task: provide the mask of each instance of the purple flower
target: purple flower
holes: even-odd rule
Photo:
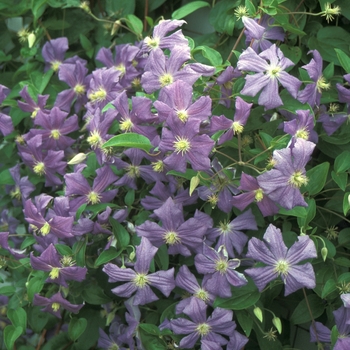
[[[199,135],[198,124],[196,120],[188,120],[185,124],[176,119],[172,120],[171,119],[167,121],[170,128],[171,129],[163,128],[161,141],[159,147],[161,151],[165,152],[169,151],[173,152],[169,156],[165,158],[164,162],[171,170],[175,170],[181,172],[186,172],[187,161],[190,162],[193,170],[208,170],[210,167],[210,162],[209,155],[214,145],[214,141],[207,135]]]
[[[338,94],[339,102],[344,103],[350,103],[350,91],[347,87],[340,85],[342,84],[337,83],[336,85],[338,92]],[[346,79],[347,85],[350,83],[350,74],[347,74],[345,75],[344,76],[345,81]]]
[[[275,40],[284,41],[285,34],[282,28],[277,26],[273,26],[274,18],[264,14],[259,24],[257,20],[251,19],[245,16],[242,17],[242,21],[246,29],[245,33],[246,37],[246,45],[248,46],[253,39],[251,46],[254,51],[258,52],[270,48],[273,44],[268,40]]]
[[[1,248],[6,250],[17,259],[22,259],[26,257],[25,252],[25,250],[21,250],[15,249],[9,246],[8,242],[9,240],[9,232],[0,232],[0,246]]]
[[[33,305],[40,306],[44,306],[43,310],[41,311],[47,312],[59,318],[61,318],[60,310],[63,309],[61,308],[68,310],[70,312],[77,314],[79,311],[84,305],[85,304],[75,305],[70,303],[70,302],[63,298],[60,292],[58,292],[49,298],[43,297],[37,294],[35,294],[33,301]]]
[[[271,223],[263,236],[264,242],[254,237],[249,240],[248,247],[248,251],[247,256],[257,261],[262,262],[267,265],[265,267],[249,268],[244,272],[253,279],[260,292],[264,289],[267,284],[281,275],[282,280],[285,285],[285,296],[290,294],[303,287],[310,288],[315,288],[316,284],[314,270],[310,262],[300,265],[299,263],[304,260],[317,257],[317,254],[314,242],[307,236],[299,236],[297,241],[288,249],[284,243],[281,231],[273,225]]]
[[[44,44],[42,51],[42,55],[44,59],[45,63],[45,70],[52,69],[55,71],[57,71],[64,60],[64,58],[65,54],[68,49],[68,40],[65,36],[60,38],[54,39],[49,41]]]
[[[318,122],[322,123],[323,128],[326,132],[328,136],[331,136],[334,132],[338,130],[342,124],[343,124],[348,120],[347,116],[348,114],[344,112],[342,113],[336,113],[336,108],[338,107],[331,105],[328,111],[324,105],[320,105],[320,115],[317,121]]]
[[[35,257],[32,252],[30,256],[30,261],[33,269],[38,270],[49,272],[49,277],[46,281],[50,283],[55,283],[63,286],[68,287],[67,281],[70,280],[78,281],[80,282],[84,280],[86,275],[87,269],[83,267],[74,266],[74,262],[71,257],[67,256],[60,257],[52,243],[48,248],[41,253],[40,257]]]
[[[181,318],[169,320],[168,327],[176,334],[187,334],[180,342],[179,345],[180,348],[193,349],[195,348],[195,344],[199,339],[203,342],[212,342],[215,344],[226,345],[229,341],[221,335],[230,336],[234,333],[236,326],[235,321],[232,321],[233,311],[220,308],[219,307],[215,308],[211,316],[207,318],[207,305],[202,300],[195,298],[192,303],[187,306],[182,312],[190,318],[190,319]],[[200,349],[206,349],[203,345]]]
[[[195,255],[195,265],[198,272],[204,274],[203,287],[216,296],[222,297],[224,298],[232,296],[231,290],[231,286],[241,286],[246,285],[247,281],[244,275],[235,270],[240,266],[240,259],[229,259],[226,250],[224,246],[221,246],[218,251],[217,251],[203,243],[203,253]]]
[[[96,172],[97,176],[94,180],[92,187],[89,184],[86,178],[80,173],[73,173],[65,175],[66,188],[65,196],[74,196],[70,203],[70,208],[72,212],[76,212],[81,205],[85,203],[94,205],[94,204],[110,202],[115,196],[118,190],[113,190],[105,191],[105,189],[117,180],[117,175],[116,177],[110,167],[106,165],[102,168],[97,169]]]
[[[263,216],[268,216],[273,215],[278,213],[279,209],[269,197],[267,196],[259,185],[257,179],[250,175],[248,175],[242,172],[241,176],[240,185],[238,188],[240,190],[249,191],[248,192],[233,196],[231,201],[232,205],[242,211],[250,204],[255,201]]]
[[[282,84],[295,99],[297,97],[297,93],[301,84],[301,81],[285,72],[284,70],[289,67],[294,65],[294,63],[283,55],[282,51],[274,44],[271,47],[262,52],[258,55],[251,47],[247,48],[240,56],[237,66],[239,70],[256,72],[258,74],[246,75],[246,83],[241,93],[242,95],[255,96],[260,90],[261,92],[258,102],[260,105],[265,106],[265,109],[271,109],[279,106],[283,104],[278,92],[278,81]]]
[[[212,102],[209,96],[202,96],[192,104],[193,90],[192,86],[182,80],[178,80],[172,84],[163,88],[160,92],[158,100],[154,102],[154,105],[158,111],[160,121],[162,122],[167,120],[167,118],[172,118],[179,119],[184,123],[190,119],[197,119],[199,124],[202,121],[207,120],[211,113],[211,108]]]
[[[20,172],[20,165],[18,164],[13,167],[9,169],[9,171],[16,185],[7,187],[7,191],[14,200],[18,200],[18,201],[22,199],[23,204],[25,200],[29,198],[30,193],[34,191],[35,190],[35,186],[30,182],[28,176],[21,177]]]
[[[218,141],[218,145],[220,145],[227,141],[232,139],[233,135],[242,133],[245,125],[246,124],[251,111],[252,103],[248,103],[238,96],[235,102],[235,112],[233,120],[228,119],[223,115],[219,116],[213,116],[211,120],[210,132],[214,133],[220,130],[226,130],[220,137]]]
[[[18,101],[17,100],[18,105],[23,111],[32,113],[31,114],[31,118],[35,118],[38,112],[38,111],[47,112],[48,114],[49,111],[45,109],[46,102],[49,97],[49,95],[38,95],[37,98],[38,102],[35,102],[28,92],[28,86],[26,85],[19,93],[19,94],[25,101],[26,102]]]
[[[144,305],[159,299],[150,288],[150,285],[158,289],[167,297],[168,297],[175,286],[174,277],[174,267],[166,271],[158,271],[152,274],[148,274],[151,261],[155,255],[158,249],[152,245],[147,238],[143,237],[140,245],[136,247],[136,256],[137,260],[134,266],[134,270],[130,268],[121,268],[116,265],[109,263],[104,266],[103,270],[109,277],[109,282],[128,282],[112,289],[112,292],[117,295],[123,297],[129,297],[135,293],[134,305]]]
[[[202,225],[200,221],[192,217],[185,222],[182,206],[174,203],[173,199],[169,198],[159,209],[153,211],[162,222],[162,226],[150,221],[147,221],[141,225],[136,227],[136,231],[139,236],[147,237],[154,246],[159,247],[165,243],[169,245],[168,253],[173,255],[178,254],[189,256],[203,243],[203,237],[207,230],[206,226]]]
[[[307,206],[307,205],[300,191],[300,186],[308,184],[308,179],[306,176],[305,165],[309,160],[315,146],[315,144],[300,138],[298,138],[295,143],[293,148],[287,148],[280,150],[274,150],[273,155],[274,169],[268,171],[257,177],[258,184],[262,188],[263,192],[269,196],[271,200],[280,204],[283,208],[290,209],[298,205],[303,206]]]
[[[248,237],[241,230],[258,230],[254,214],[253,216],[252,212],[250,208],[249,210],[242,214],[238,216],[230,222],[225,221],[219,223],[219,227],[214,228],[208,231],[207,237],[210,241],[214,241],[219,236],[216,246],[217,251],[221,245],[225,247],[229,257],[234,258],[235,256],[233,248],[240,254],[242,253],[244,247],[248,240]]]
[[[11,117],[5,114],[0,112],[0,131],[4,137],[10,134],[14,131],[14,129]]]

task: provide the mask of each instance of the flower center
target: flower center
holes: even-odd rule
[[[34,119],[37,115],[37,114],[40,109],[39,107],[36,107],[33,111],[31,115],[31,118]]]
[[[93,191],[92,191],[87,195],[88,203],[94,204],[92,205],[99,203],[100,203],[101,199],[101,196],[97,193]]]
[[[232,128],[234,132],[238,134],[242,133],[244,128],[242,124],[239,122],[236,121],[232,123]]]
[[[318,92],[320,93],[323,91],[321,90],[326,90],[330,89],[330,83],[327,83],[324,77],[321,75],[319,79],[317,80],[316,85]]]
[[[275,267],[274,271],[285,276],[288,274],[289,266],[288,262],[284,260],[279,260],[275,266]]]
[[[60,262],[62,266],[63,267],[67,267],[76,265],[75,264],[75,262],[72,257],[68,256],[64,255],[66,256],[63,256],[61,260],[60,261]]]
[[[308,140],[309,136],[309,133],[307,129],[305,128],[304,128],[297,130],[297,131],[295,135],[297,138],[301,138],[307,140]]]
[[[219,224],[220,234],[225,234],[231,231],[231,224],[227,222],[220,222]]]
[[[263,198],[264,196],[263,192],[264,193],[262,189],[260,188],[254,191],[255,195],[255,198],[256,202],[260,202]]]
[[[218,200],[218,196],[216,194],[212,194],[208,196],[207,200],[209,204],[210,204],[213,209],[214,209],[217,204]]]
[[[288,181],[289,185],[293,186],[291,187],[299,188],[303,185],[306,185],[308,182],[308,178],[304,175],[303,175],[302,171],[295,171],[290,177]]]
[[[166,244],[173,245],[178,244],[182,241],[176,232],[170,231],[171,232],[166,232],[163,237],[164,240]]]
[[[162,172],[164,169],[164,165],[163,161],[159,160],[157,162],[153,162],[152,165],[152,167],[155,172]]]
[[[78,95],[81,95],[85,93],[85,86],[81,84],[77,84],[74,88],[74,90],[73,88],[74,92]]]
[[[14,199],[20,200],[21,198],[21,192],[19,187],[17,186],[16,185],[15,189],[10,192],[11,199],[12,198],[16,198]]]
[[[208,292],[204,290],[201,288],[193,295],[196,297],[206,302],[210,300],[209,299]]]
[[[57,312],[59,310],[60,306],[60,304],[55,302],[53,304],[52,302],[52,307],[53,311]]]
[[[205,323],[201,323],[203,324],[199,324],[196,328],[196,331],[202,336],[203,336],[207,335],[210,331],[211,326]]]
[[[115,69],[121,72],[121,76],[122,76],[124,75],[126,71],[126,67],[122,64],[119,64],[119,65],[115,67]]]
[[[129,132],[132,129],[133,125],[133,124],[130,118],[125,118],[127,119],[122,119],[122,122],[120,124],[120,129],[125,132]]]
[[[39,231],[43,236],[46,236],[50,231],[50,225],[47,221],[41,228]]]
[[[93,92],[89,94],[88,98],[90,99],[92,103],[97,102],[101,102],[105,100],[107,96],[107,94],[106,90],[101,87],[98,90],[94,91]]]
[[[140,177],[140,170],[138,166],[130,165],[126,168],[128,169],[127,172],[127,176],[131,178],[135,178]]]
[[[225,260],[219,259],[221,260],[217,260],[215,264],[215,270],[220,272],[222,274],[226,273],[228,266],[228,262]]]
[[[178,117],[182,122],[186,122],[188,118],[188,116],[187,111],[184,110],[180,110],[176,112],[176,113]]]
[[[57,140],[59,139],[61,135],[59,130],[55,129],[53,130],[51,130],[51,134],[50,137],[51,137],[56,140]]]
[[[171,84],[173,82],[173,78],[170,74],[166,73],[160,77],[159,80],[159,81],[161,85],[161,87],[164,87]]]
[[[279,72],[281,71],[281,67],[277,66],[269,66],[271,67],[267,70],[267,74],[271,77],[269,78],[278,78],[279,76]]]
[[[54,268],[51,270],[49,275],[51,279],[55,279],[59,277],[59,274],[60,268],[54,267],[56,268]]]
[[[134,78],[131,83],[132,87],[136,89],[140,87],[141,85],[141,80],[138,78]]]
[[[33,168],[34,173],[35,173],[41,176],[45,174],[45,166],[43,162],[37,162],[35,166]]]
[[[102,141],[102,139],[98,131],[96,130],[90,132],[90,136],[87,138],[87,142],[93,147],[97,147]]]
[[[148,36],[144,39],[144,43],[150,48],[153,49],[158,47],[159,45],[160,39],[158,38],[152,38]]]
[[[107,350],[119,350],[120,349],[118,345],[117,344],[113,344],[107,348],[109,349]]]
[[[52,61],[51,63],[51,67],[55,72],[58,71],[59,68],[62,62],[58,61]]]
[[[136,274],[136,275],[133,280],[134,284],[139,288],[143,288],[148,282],[148,280],[146,274]]]
[[[191,146],[191,145],[188,139],[178,136],[175,137],[176,140],[178,140],[173,143],[174,144],[175,152],[179,154],[180,153],[183,155],[190,150]]]

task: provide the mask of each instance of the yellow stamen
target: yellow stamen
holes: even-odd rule
[[[183,138],[179,136],[176,136],[175,139],[178,140],[173,143],[174,144],[175,152],[179,154],[180,152],[182,155],[182,156],[191,149],[191,145],[188,139]]]

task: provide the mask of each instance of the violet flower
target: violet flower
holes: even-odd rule
[[[42,49],[42,55],[44,59],[45,63],[45,71],[51,68],[55,71],[57,71],[64,60],[65,53],[68,49],[68,39],[65,37],[60,37],[62,38],[53,39],[45,43]]]
[[[278,213],[279,209],[273,201],[266,195],[261,187],[260,187],[256,178],[250,175],[248,175],[242,172],[240,182],[239,190],[248,191],[248,192],[233,196],[231,200],[232,205],[242,211],[251,203],[255,202],[260,210],[263,216],[268,216],[273,215]]]
[[[240,266],[240,259],[229,259],[226,250],[224,246],[221,246],[218,251],[217,251],[203,243],[203,253],[195,255],[195,265],[198,272],[204,274],[203,287],[216,296],[225,298],[232,297],[231,286],[236,286],[236,287],[245,285],[247,281],[244,275],[235,270]]]
[[[169,151],[173,152],[169,156],[165,158],[164,162],[171,170],[175,170],[181,172],[186,172],[187,161],[190,162],[193,170],[208,170],[210,167],[210,162],[209,155],[214,145],[214,141],[207,135],[198,135],[198,124],[196,120],[188,120],[186,124],[183,123],[179,120],[173,119],[167,121],[170,128],[171,129],[163,128],[161,141],[159,147],[161,151],[165,152]]]
[[[76,305],[71,303],[62,297],[61,292],[58,292],[49,298],[43,297],[37,294],[35,294],[33,301],[33,305],[38,306],[45,306],[41,309],[43,312],[47,312],[59,318],[63,318],[61,316],[60,310],[64,309],[75,314],[77,314],[84,304]]]
[[[338,94],[339,102],[344,103],[350,103],[350,90],[347,88],[338,83],[336,85],[338,92]],[[350,74],[346,74],[343,76],[347,83],[348,85],[350,82]]]
[[[76,212],[81,205],[85,203],[90,204],[106,203],[111,201],[117,193],[117,189],[105,191],[105,189],[118,179],[108,165],[96,170],[97,175],[93,182],[93,186],[90,186],[86,178],[80,173],[75,173],[67,174],[64,176],[66,184],[66,189],[65,196],[74,196],[70,202],[70,208],[72,212]]]
[[[136,227],[136,233],[140,236],[147,237],[154,246],[158,248],[165,243],[169,245],[168,253],[172,255],[179,254],[186,256],[190,256],[203,243],[203,238],[207,230],[206,226],[202,225],[200,221],[192,217],[185,222],[182,206],[174,203],[173,199],[169,198],[159,209],[153,211],[162,222],[162,226],[150,221],[146,221],[141,225]]]
[[[251,96],[256,96],[260,90],[261,92],[258,101],[260,105],[265,106],[265,109],[271,109],[282,105],[283,103],[278,92],[278,81],[282,84],[295,99],[302,81],[290,75],[284,71],[287,68],[294,65],[294,63],[283,55],[282,51],[274,44],[271,47],[265,50],[258,55],[252,48],[248,47],[240,56],[237,66],[239,70],[256,72],[258,74],[246,75],[246,84],[240,94]]]
[[[45,113],[49,113],[49,111],[45,109],[46,102],[49,97],[49,95],[38,95],[37,98],[38,102],[35,102],[28,92],[28,86],[26,85],[19,93],[19,94],[25,101],[26,102],[21,101],[17,101],[18,106],[25,112],[30,112],[31,114],[31,118],[35,118],[38,112],[41,111]]]
[[[313,83],[307,84],[303,91],[298,92],[298,100],[303,103],[308,103],[312,107],[320,105],[320,102],[322,90],[327,90],[330,88],[330,84],[325,82],[326,81],[322,74],[323,61],[320,53],[316,50],[310,50],[307,54],[312,53],[313,57],[309,64],[302,66],[308,73]]]
[[[312,289],[316,287],[315,273],[310,262],[300,265],[299,263],[307,259],[316,258],[317,254],[314,242],[307,236],[299,236],[297,241],[288,249],[284,243],[281,231],[270,223],[263,237],[264,242],[255,237],[251,238],[248,244],[248,251],[247,256],[257,261],[262,262],[267,265],[264,267],[255,267],[246,269],[245,273],[253,279],[260,292],[263,290],[268,283],[280,276],[285,286],[285,297],[299,289],[304,287]]]
[[[186,336],[182,338],[179,344],[179,348],[194,349],[196,343],[199,339],[203,342],[212,342],[215,344],[226,345],[229,341],[221,335],[229,336],[233,334],[236,327],[236,323],[232,319],[234,313],[230,310],[223,309],[219,307],[215,308],[211,316],[207,318],[207,305],[202,300],[195,298],[192,303],[187,306],[182,312],[191,319],[179,318],[170,320],[166,327],[170,328],[175,334],[185,334]],[[202,345],[201,349],[206,349]]]
[[[45,282],[51,283],[55,283],[64,287],[68,287],[67,281],[73,280],[80,282],[84,280],[87,272],[87,269],[84,267],[74,266],[74,262],[71,257],[67,256],[60,257],[55,248],[51,243],[47,249],[41,253],[40,257],[35,257],[32,252],[30,256],[30,262],[33,268],[33,269],[42,271],[49,272],[49,277]]]
[[[17,164],[15,166],[9,169],[9,171],[16,185],[12,186],[7,186],[6,190],[13,199],[18,201],[22,200],[23,204],[27,198],[28,199],[30,194],[35,190],[35,186],[30,182],[28,176],[21,177],[20,172],[20,166],[21,165]]]
[[[0,131],[3,136],[6,136],[10,134],[14,131],[14,129],[11,117],[8,115],[0,112]]]
[[[271,47],[272,43],[268,40],[275,40],[284,41],[285,34],[282,28],[277,26],[273,26],[274,18],[264,14],[261,19],[259,24],[256,19],[252,19],[245,16],[242,17],[242,21],[246,29],[245,31],[246,39],[246,46],[249,46],[249,43],[253,40],[251,46],[254,51],[258,53]]]
[[[150,274],[148,273],[151,261],[155,255],[158,249],[152,245],[147,238],[143,237],[140,245],[136,247],[136,262],[134,266],[134,270],[130,268],[121,268],[114,264],[109,263],[104,266],[103,270],[109,277],[108,282],[128,282],[112,289],[113,293],[121,297],[129,297],[135,293],[134,305],[144,305],[159,299],[151,289],[150,286],[157,288],[167,297],[168,297],[175,286],[174,277],[174,267],[166,271],[160,271]]]
[[[26,257],[25,250],[20,250],[10,247],[8,243],[9,239],[9,232],[0,232],[0,247],[5,250],[6,250],[17,259],[22,259]]]
[[[242,253],[243,249],[246,244],[248,240],[248,236],[243,233],[242,230],[258,230],[256,220],[250,208],[249,210],[242,214],[238,216],[230,222],[225,221],[219,223],[219,227],[216,227],[208,231],[206,235],[210,241],[215,241],[216,238],[219,237],[215,247],[218,251],[221,245],[225,247],[229,257],[234,258],[235,256],[233,248],[240,254]]]
[[[300,186],[308,184],[308,179],[306,175],[305,165],[308,162],[315,147],[314,143],[298,138],[295,143],[293,148],[288,147],[288,148],[273,151],[273,155],[274,169],[268,171],[258,176],[257,180],[264,193],[268,195],[270,199],[279,204],[286,209],[291,209],[296,206],[307,206],[307,205],[300,191]]]
[[[322,124],[323,128],[329,137],[330,136],[334,133],[334,132],[338,130],[342,124],[343,124],[348,120],[347,115],[348,117],[348,113],[344,112],[337,113],[336,108],[337,110],[337,106],[335,106],[331,104],[331,105],[328,111],[327,112],[327,108],[323,105],[320,106],[320,115],[317,121],[318,122]]]
[[[239,134],[243,132],[244,127],[247,122],[253,104],[245,102],[245,101],[237,95],[235,103],[235,111],[233,120],[228,119],[223,115],[219,116],[212,116],[211,121],[210,132],[212,133],[216,132],[220,130],[225,130],[218,140],[218,145],[220,145],[227,141],[231,140],[235,134]]]

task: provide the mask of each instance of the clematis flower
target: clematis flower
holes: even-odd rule
[[[342,124],[343,124],[348,120],[347,115],[348,117],[348,113],[344,112],[337,112],[338,106],[335,104],[330,104],[328,111],[325,105],[321,105],[320,108],[320,115],[317,121],[318,122],[322,124],[323,128],[329,137],[330,136],[334,133],[334,132],[338,130]]]
[[[250,175],[246,175],[243,171],[241,175],[240,186],[237,188],[240,190],[249,191],[248,192],[233,196],[231,200],[232,205],[242,211],[251,203],[255,202],[260,210],[263,216],[268,216],[273,215],[278,213],[279,209],[273,201],[267,196],[259,185],[257,179]]]
[[[196,120],[190,120],[185,124],[179,120],[173,119],[175,120],[168,120],[169,129],[163,128],[161,141],[159,145],[159,149],[164,152],[170,151],[172,152],[169,156],[165,158],[164,162],[170,169],[182,172],[186,172],[187,161],[190,162],[193,170],[209,170],[210,166],[210,162],[209,155],[214,145],[214,141],[207,135],[199,135],[198,124]]]
[[[37,97],[37,101],[39,102],[35,102],[28,92],[28,86],[26,85],[19,93],[19,95],[23,98],[25,102],[21,101],[17,101],[19,107],[25,112],[30,112],[31,114],[31,118],[35,118],[39,110],[45,113],[49,113],[49,112],[45,107],[47,100],[49,97],[49,95],[38,95]]]
[[[11,117],[8,115],[0,112],[0,131],[3,136],[6,136],[10,134],[14,131],[14,129]]]
[[[59,68],[59,67],[64,60],[64,58],[65,54],[69,47],[68,46],[68,39],[65,37],[60,37],[62,38],[53,39],[45,43],[42,50],[42,55],[44,59],[45,63],[45,70],[52,69],[56,72]]]
[[[307,54],[312,53],[313,57],[309,64],[302,66],[308,73],[313,83],[307,84],[303,91],[298,92],[298,100],[303,103],[308,103],[312,107],[320,105],[320,102],[322,90],[327,90],[330,88],[330,84],[326,82],[326,81],[322,74],[323,61],[320,53],[316,50],[310,50]]]
[[[147,237],[154,246],[159,247],[165,243],[169,245],[168,253],[173,255],[178,254],[185,256],[190,256],[203,242],[203,238],[207,230],[206,226],[202,225],[200,221],[192,217],[185,222],[182,206],[174,203],[174,201],[169,197],[166,202],[158,209],[154,211],[156,215],[162,222],[162,226],[150,221],[147,221],[141,225],[136,227],[136,231],[139,236]]]
[[[223,309],[219,307],[215,308],[211,316],[207,318],[207,305],[202,300],[195,298],[192,303],[187,306],[182,312],[191,319],[179,318],[170,320],[167,325],[175,334],[185,334],[186,336],[182,338],[179,344],[179,348],[194,349],[196,342],[200,339],[202,343],[201,349],[206,349],[205,342],[220,344],[219,350],[221,346],[227,344],[228,340],[221,335],[229,336],[233,334],[236,327],[236,323],[232,319],[234,313],[230,310]]]
[[[246,46],[250,46],[249,45],[253,39],[251,46],[254,51],[258,53],[261,51],[265,50],[272,46],[272,43],[268,40],[275,40],[284,41],[285,34],[282,28],[277,26],[273,26],[274,20],[275,19],[265,14],[262,17],[260,23],[257,22],[257,20],[249,18],[245,16],[242,17],[242,21],[246,29],[245,31],[246,39]]]
[[[96,171],[97,176],[94,180],[92,187],[89,184],[86,178],[82,174],[78,172],[65,175],[66,189],[65,196],[74,196],[70,202],[70,208],[72,212],[76,212],[81,205],[85,203],[90,204],[94,204],[110,202],[115,196],[117,192],[117,189],[105,191],[105,189],[118,179],[108,165],[98,169]]]
[[[290,75],[284,71],[287,68],[294,65],[294,63],[283,55],[282,51],[274,44],[271,47],[265,50],[258,55],[252,48],[248,47],[240,56],[237,66],[240,71],[255,72],[258,74],[246,75],[246,84],[240,94],[251,96],[256,96],[260,90],[261,92],[258,101],[260,105],[265,106],[265,109],[271,109],[282,105],[283,103],[278,92],[278,82],[280,82],[295,99],[302,81]]]
[[[281,150],[275,150],[273,153],[273,161],[275,165],[273,169],[262,174],[257,177],[258,184],[262,188],[263,192],[267,194],[271,200],[280,204],[283,208],[290,209],[298,205],[303,206],[307,206],[307,205],[300,191],[300,187],[307,184],[308,180],[306,173],[305,166],[309,159],[315,147],[314,143],[298,138],[292,148],[289,147]]]
[[[288,249],[284,243],[281,231],[270,223],[263,237],[264,242],[255,237],[251,238],[248,244],[248,251],[247,256],[257,261],[262,262],[267,266],[263,267],[255,267],[246,269],[245,273],[253,279],[260,292],[264,289],[267,284],[280,276],[285,286],[285,297],[299,289],[304,287],[312,289],[316,287],[315,274],[312,266],[309,262],[301,265],[299,263],[307,259],[313,258],[317,257],[316,249],[313,241],[307,236],[299,236],[297,241]]]
[[[59,318],[62,318],[60,312],[61,309],[64,309],[75,314],[76,314],[80,311],[79,310],[85,305],[83,304],[78,305],[72,304],[67,300],[62,297],[61,292],[58,292],[49,298],[43,297],[37,294],[35,294],[33,301],[33,305],[38,306],[44,306],[44,308],[40,309],[44,312],[47,312]]]
[[[235,256],[233,248],[240,254],[242,253],[243,249],[246,244],[248,240],[248,236],[243,233],[242,230],[258,230],[255,218],[251,210],[250,209],[242,214],[238,216],[230,222],[225,221],[219,223],[219,227],[216,227],[208,231],[206,235],[210,241],[214,241],[218,236],[219,238],[216,244],[217,251],[221,245],[225,247],[229,257],[234,258]]]
[[[147,238],[143,237],[140,245],[136,247],[136,262],[134,266],[134,270],[130,268],[121,268],[114,264],[109,263],[104,266],[103,270],[109,277],[108,282],[128,282],[112,289],[113,293],[121,297],[129,297],[135,293],[134,305],[144,305],[159,299],[158,298],[151,289],[150,286],[157,288],[167,297],[168,297],[175,286],[174,277],[174,267],[166,271],[160,271],[150,274],[148,273],[151,261],[155,255],[158,249],[152,245]]]
[[[344,86],[343,86],[339,83],[336,84],[336,85],[338,92],[338,94],[339,102],[344,103],[350,103],[350,90]],[[346,81],[347,85],[348,84],[350,83],[350,74],[347,74],[343,76]]]
[[[203,253],[195,255],[195,265],[198,272],[204,274],[203,287],[216,296],[223,297],[223,298],[232,297],[231,286],[241,286],[246,285],[247,281],[244,275],[235,270],[240,266],[240,259],[229,259],[226,250],[224,246],[221,246],[218,251],[217,251],[203,243]]]
[[[9,240],[9,232],[0,232],[0,247],[5,250],[6,250],[17,259],[22,259],[26,257],[25,250],[21,250],[15,249],[9,246],[8,242]]]
[[[68,287],[67,281],[73,280],[80,282],[84,280],[87,272],[87,269],[84,267],[74,266],[74,262],[71,257],[67,256],[60,257],[58,253],[53,244],[50,244],[48,248],[43,251],[39,257],[35,257],[31,252],[30,258],[30,262],[33,268],[33,269],[42,271],[49,272],[49,277],[45,282],[54,283],[64,286],[64,287]]]

